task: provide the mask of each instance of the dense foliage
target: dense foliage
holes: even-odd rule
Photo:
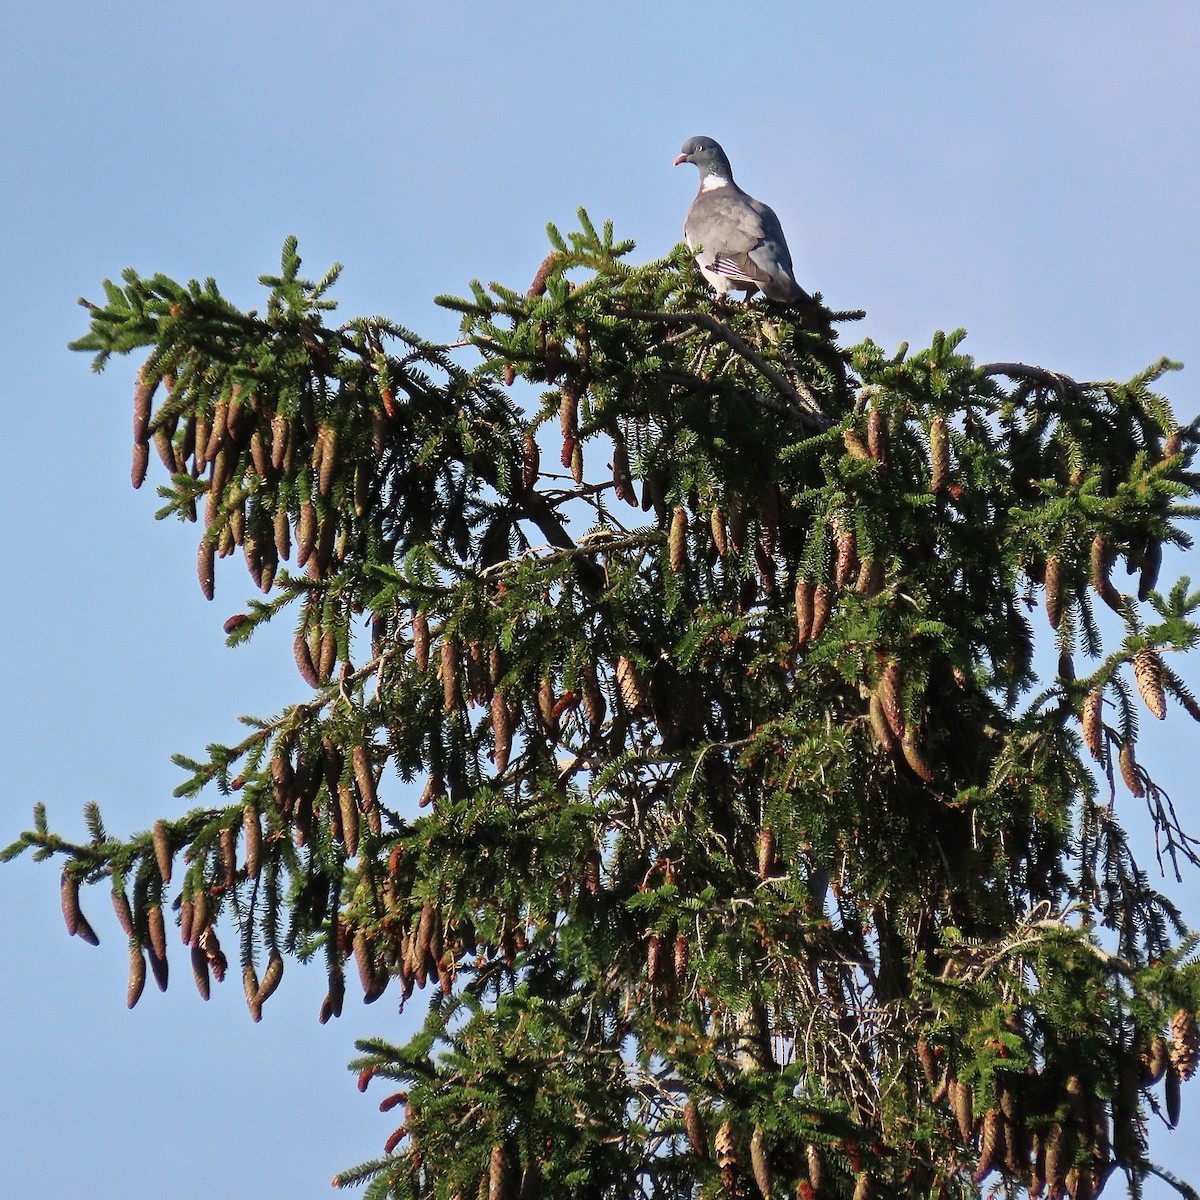
[[[71,845],[44,818],[7,852],[63,857],[63,906],[70,931],[91,938],[80,886],[106,881],[131,945],[130,1005],[150,972],[167,986],[166,916],[178,919],[202,995],[236,957],[257,1020],[289,956],[322,959],[330,978],[321,1020],[341,1012],[348,965],[368,1002],[431,991],[424,1030],[406,1045],[361,1044],[361,1083],[393,1081],[382,1107],[404,1113],[382,1156],[338,1178],[395,1197],[972,1196],[982,1182],[1088,1200],[1115,1170],[1134,1195],[1153,1173],[1148,1117],[1178,1118],[1179,1085],[1197,1065],[1195,941],[1129,849],[1124,826],[1148,810],[1165,863],[1178,871],[1198,857],[1168,798],[1135,757],[1139,718],[1173,704],[1200,718],[1171,656],[1196,644],[1199,597],[1184,579],[1157,591],[1163,546],[1183,546],[1199,477],[1188,469],[1199,438],[1152,389],[1167,361],[1128,383],[1084,383],[1019,363],[975,364],[952,333],[917,353],[839,344],[832,330],[855,316],[716,303],[684,252],[641,266],[582,214],[582,232],[559,237],[528,293],[495,285],[438,301],[462,313],[462,343],[438,347],[381,318],[329,324],[331,274],[307,283],[291,241],[262,314],[239,311],[215,286],[125,273],[76,345],[97,359],[150,347],[135,386],[134,486],[156,449],[169,475],[162,514],[199,522],[199,586],[212,598],[219,560],[239,551],[263,595],[226,622],[231,644],[272,620],[295,621],[296,664],[311,695],[185,767],[178,795],[199,805],[127,840],[111,838],[90,808],[91,842]]]

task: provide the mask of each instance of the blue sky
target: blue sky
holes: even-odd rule
[[[787,232],[801,283],[836,307],[868,310],[857,331],[889,347],[962,324],[979,359],[1019,358],[1091,378],[1126,377],[1164,352],[1189,364],[1167,387],[1185,421],[1200,411],[1199,9],[1193,2],[793,3],[430,4],[296,0],[69,3],[0,6],[0,498],[4,535],[0,614],[6,634],[1,844],[26,826],[33,802],[46,801],[55,827],[81,835],[83,802],[97,799],[113,832],[132,832],[175,810],[171,753],[234,737],[238,713],[270,714],[301,694],[285,629],[231,653],[220,629],[251,587],[240,567],[218,573],[216,603],[206,604],[194,583],[194,533],[153,521],[154,494],[128,488],[131,360],[95,376],[64,345],[86,327],[74,300],[129,265],[182,278],[215,276],[232,298],[250,305],[291,232],[313,276],[343,261],[342,312],[386,314],[432,336],[453,336],[455,320],[430,302],[478,277],[525,285],[544,252],[547,220],[569,227],[579,204],[637,241],[639,259],[664,254],[678,238],[696,173],[670,167],[684,138],[702,132],[723,141],[742,184],[775,207]],[[102,890],[83,899],[104,944],[94,951],[62,931],[55,869],[22,861],[0,869],[0,1043],[7,1069],[0,1095],[0,1149],[8,1195],[27,1197],[326,1197],[333,1172],[377,1153],[392,1126],[344,1070],[356,1035],[405,1036],[390,999],[318,1027],[323,974],[291,966],[261,1025],[251,1025],[234,978],[201,1003],[179,947],[171,990],[125,1011],[125,946]],[[1198,730],[1177,710],[1147,734],[1140,755],[1188,813]],[[1184,1129],[1157,1141],[1161,1159],[1200,1184],[1195,1085],[1184,1090]],[[1200,925],[1196,879],[1170,890]],[[1200,575],[1181,555],[1167,566]]]

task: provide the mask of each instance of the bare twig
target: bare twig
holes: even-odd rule
[[[1022,379],[1053,388],[1065,400],[1069,394],[1077,397],[1083,388],[1077,381],[1063,373],[1032,365],[1013,362],[994,362],[980,365],[977,370],[981,376],[988,377],[999,375],[1012,379]]]

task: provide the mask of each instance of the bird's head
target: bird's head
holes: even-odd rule
[[[674,164],[691,163],[697,166],[702,178],[709,175],[715,175],[725,179],[732,179],[731,167],[723,149],[714,139],[704,136],[691,137],[682,145],[680,155],[674,159]]]

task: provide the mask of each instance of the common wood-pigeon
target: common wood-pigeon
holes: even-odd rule
[[[696,250],[696,261],[707,282],[723,297],[735,289],[746,293],[746,299],[759,290],[768,300],[791,304],[815,304],[811,296],[795,281],[791,258],[779,220],[772,208],[747,194],[734,181],[729,161],[721,146],[710,137],[698,136],[687,139],[673,165],[689,162],[699,167],[700,188],[686,216],[683,231],[688,246]]]

